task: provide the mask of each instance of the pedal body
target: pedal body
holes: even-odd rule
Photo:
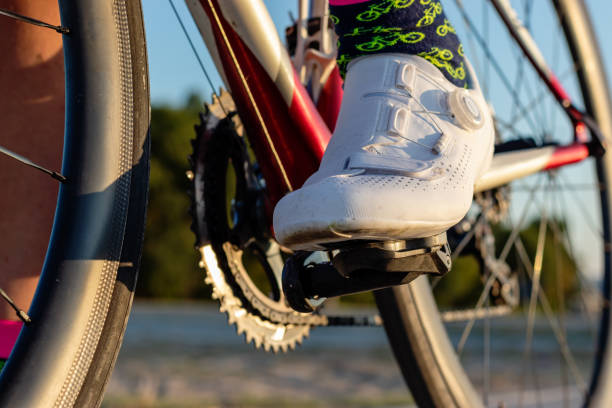
[[[410,272],[418,274],[427,274],[442,275],[450,270],[451,264],[450,250],[445,233],[431,237],[408,240],[384,241],[367,242],[342,249],[333,257],[332,262],[340,274],[349,276],[356,271],[364,269],[381,272]]]
[[[308,252],[297,252],[286,262],[282,276],[283,291],[291,307],[297,311],[307,313],[315,310],[314,300],[374,290],[409,283],[420,275],[427,274],[441,276],[451,269],[451,253],[445,233],[430,237],[408,240],[353,242],[331,249],[331,262],[305,263],[312,253]]]

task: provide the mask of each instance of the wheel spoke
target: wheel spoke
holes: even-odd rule
[[[498,131],[509,132],[512,137],[502,137],[501,141],[510,140],[516,135],[520,135],[522,133],[514,126],[519,122],[508,121],[502,118],[498,115],[494,115],[494,119],[497,126],[496,127]],[[507,135],[504,132],[503,135]],[[500,129],[500,127],[503,128],[504,129]]]
[[[473,223],[473,225],[469,232],[463,237],[457,246],[453,251],[450,259],[454,262],[461,254],[470,241],[472,240],[476,232],[476,225],[483,221],[484,216],[482,212],[481,212]],[[431,280],[431,289],[434,290],[438,285],[448,274],[441,275],[443,276],[436,277]]]
[[[549,113],[547,116],[547,122],[549,125],[552,124],[556,127],[555,121],[558,108],[555,104],[551,103],[549,106]],[[559,61],[560,55],[558,47],[553,47],[552,51],[551,66],[555,67],[559,67]],[[552,34],[551,43],[554,43],[555,38],[561,38],[562,33],[561,32],[560,27],[557,23],[555,30],[550,30],[551,34]],[[567,74],[575,72],[575,65],[573,64],[566,70]],[[559,76],[560,80],[564,79],[565,75]],[[552,130],[554,131],[554,127]]]
[[[528,315],[527,326],[525,338],[524,358],[530,358],[531,354],[531,348],[533,333],[533,328],[535,316],[535,309],[538,297],[540,286],[540,280],[542,267],[545,238],[547,228],[546,216],[546,212],[544,212],[540,221],[536,252],[532,269],[533,271],[531,280],[532,284],[531,292],[529,300]],[[516,243],[521,242],[519,236]]]
[[[590,212],[588,210],[586,206],[578,194],[569,194],[575,204],[579,207],[580,213],[582,217],[586,222],[585,223],[589,228],[594,235],[603,239],[603,231],[596,227],[595,223],[590,216]],[[559,178],[565,179],[561,173],[558,174]],[[565,184],[560,182],[559,185],[562,186]],[[561,189],[561,191],[565,191],[565,189]]]
[[[556,186],[542,187],[540,189],[541,192],[553,192],[570,191],[574,192],[579,191],[603,191],[604,187],[599,183],[568,183],[563,185],[557,184]],[[520,193],[531,192],[532,188],[525,186],[516,186],[512,185],[512,193]]]
[[[476,232],[475,226],[481,222],[483,218],[483,214],[481,213],[470,230],[461,240],[457,246],[451,257],[453,261],[458,257],[459,257],[467,245],[473,238]]]
[[[484,38],[475,28],[474,24],[469,17],[468,14],[460,0],[454,0],[464,21],[473,33],[476,40],[479,44],[486,57],[501,80],[506,89],[512,97],[513,102],[515,103],[523,109],[523,105],[520,100],[520,98],[511,82],[506,75],[500,65],[494,57]],[[537,133],[535,123],[531,117],[527,115],[526,119],[534,133]]]
[[[506,123],[516,123],[523,118],[531,111],[537,106],[541,106],[543,105],[542,101],[547,97],[551,97],[550,91],[548,89],[544,89],[537,94],[538,95],[533,96],[527,104],[523,108],[519,110],[514,114],[510,116],[510,120]],[[575,73],[573,69],[571,68],[564,72],[558,77],[559,81],[566,79],[571,74]],[[550,104],[551,107],[556,108],[556,104]],[[517,105],[512,105],[514,109]],[[546,117],[543,114],[542,117]]]
[[[18,161],[42,172],[63,183],[67,182],[67,178],[61,174],[55,171],[50,170],[24,157],[1,146],[0,147],[0,153],[1,153]]]
[[[567,334],[565,319],[566,310],[564,289],[565,285],[565,274],[561,271],[557,275],[555,280],[556,284],[555,286],[556,290],[557,302],[559,313],[559,325],[562,333]],[[555,250],[552,267],[554,271],[559,271],[563,264],[563,260],[561,254],[561,247],[564,243],[562,238],[559,233],[560,229],[556,220],[552,217],[548,223],[553,233],[553,238]],[[569,381],[567,367],[564,360],[563,352],[560,351],[560,363],[561,369],[559,373],[563,391],[563,399],[565,407],[569,406]],[[559,200],[554,200],[551,193],[551,204]],[[554,184],[557,184],[557,179],[553,178]]]
[[[483,344],[484,344],[483,351],[483,379],[484,401],[484,405],[489,406],[490,381],[490,352],[491,348],[490,344],[491,340],[491,332],[489,312],[487,314],[484,320],[483,331],[483,337],[484,335]],[[486,311],[488,312],[490,307],[490,302],[487,298],[486,307]]]
[[[586,383],[575,362],[575,360],[569,348],[565,334],[562,331],[559,324],[554,317],[554,313],[546,296],[543,291],[538,291],[537,297],[554,334],[567,364],[577,384],[581,387],[582,391],[586,391]],[[535,281],[535,268],[531,265],[527,252],[521,239],[519,238],[515,245],[520,258],[527,272],[527,276],[533,281]]]
[[[482,2],[482,14],[483,18],[482,25],[482,29],[483,33],[482,36],[485,40],[484,45],[487,51],[490,49],[489,44],[490,37],[489,28],[489,10],[488,6],[486,2]],[[484,71],[483,92],[486,99],[488,100],[490,95],[490,89],[489,84],[491,83],[490,78],[490,64],[484,64]],[[478,33],[475,34],[478,35]]]
[[[494,282],[496,277],[495,273],[491,273],[486,282],[474,309],[474,315],[470,319],[464,328],[461,337],[457,346],[457,354],[460,355],[462,354],[464,347],[476,321],[476,317],[483,307],[489,295],[490,290]]]
[[[18,14],[5,9],[0,9],[0,15],[15,19],[26,23],[31,24],[42,27],[52,29],[57,32],[61,34],[69,34],[70,30],[66,27],[53,25],[36,19]]]
[[[486,317],[490,314],[485,310],[483,310],[490,293],[490,290],[496,278],[500,280],[503,283],[507,282],[506,277],[498,275],[496,271],[487,268],[487,270],[490,274],[485,284],[477,302],[473,310],[473,313],[463,331],[459,342],[457,346],[457,353],[461,355],[471,332],[478,316],[484,315]]]
[[[554,319],[554,313],[547,296],[541,289],[538,294],[538,297],[546,316],[550,323],[559,344],[561,353],[567,361],[567,365],[575,367],[572,370],[577,382],[582,384],[586,387],[584,380],[576,366],[575,361],[569,349],[563,317],[563,310],[565,310],[565,299],[561,296],[562,308],[558,321]],[[563,235],[562,230],[554,219],[547,217],[547,226],[553,233],[553,238],[560,244],[565,244],[568,249],[571,259],[577,260],[574,253],[573,246],[566,229]],[[522,241],[519,236],[516,245],[517,251],[529,278],[533,280],[534,270],[531,266],[527,252]],[[578,283],[582,301],[586,304],[584,300],[585,292],[584,294],[583,274],[577,262],[575,265]],[[563,207],[564,200],[554,200],[552,196],[550,197],[552,209],[552,201],[556,201],[560,208]],[[596,323],[590,313],[587,313],[592,323],[591,327]],[[559,284],[563,274],[559,274],[555,282]],[[557,256],[559,256],[559,245],[555,245]],[[555,185],[559,182],[558,177],[553,178]],[[542,210],[542,206],[536,201],[541,212],[546,213]],[[562,261],[556,261],[560,265]]]
[[[519,218],[519,220],[514,227],[500,254],[499,259],[503,262],[507,257],[510,251],[513,244],[519,235],[520,231],[525,220],[527,216],[529,208],[530,208],[534,201],[535,192],[538,190],[542,182],[540,181],[532,187],[530,194]]]
[[[19,319],[26,324],[30,324],[32,322],[31,319],[26,312],[19,308],[6,292],[1,288],[0,289],[0,295],[14,310]]]
[[[593,316],[593,308],[588,306],[587,298],[587,294],[584,289],[586,280],[584,272],[577,262],[575,263],[578,281],[580,288],[580,296],[581,302],[591,323],[590,327],[593,338],[596,338],[597,334],[597,320],[595,316]],[[605,304],[604,299],[599,290],[590,288],[588,297],[592,298],[595,297],[598,304],[597,310],[603,310]],[[569,235],[567,229],[566,229],[564,234],[566,246],[572,259],[576,260],[577,258],[572,240],[569,239]],[[562,213],[569,214],[565,197],[562,193],[559,200],[557,200]]]
[[[531,32],[532,22],[531,17],[532,19],[533,1],[524,1],[525,28]],[[531,87],[526,78],[526,88],[531,98],[534,99],[534,92],[537,87]],[[545,130],[547,127],[545,121],[540,119],[541,120],[536,120],[536,123],[540,124],[541,129],[543,138],[545,135]],[[539,113],[538,118],[545,118],[544,111],[544,104],[538,104]],[[548,91],[547,87],[543,83],[539,77],[537,77],[538,82],[537,83],[540,88],[544,88],[544,92]],[[524,66],[525,64],[526,58],[522,58],[521,61]],[[520,56],[522,54],[522,50],[518,50]],[[550,92],[547,92],[548,95],[551,95]]]
[[[223,112],[227,115],[228,113],[221,100],[220,96],[216,91],[216,89],[209,74],[205,67],[201,58],[197,51],[193,42],[189,35],[187,30],[172,0],[168,0],[175,16],[180,26],[182,31],[185,36],[196,59],[208,83],[211,88],[213,94],[216,98]]]
[[[475,323],[476,317],[482,308],[496,277],[503,282],[507,279],[496,275],[495,271],[491,271],[491,274],[488,278],[485,284],[477,302],[474,308],[475,312],[466,325],[463,331],[457,347],[457,353],[461,354],[473,327]],[[520,231],[528,212],[528,210],[533,202],[533,197],[538,188],[541,183],[541,181],[533,186],[530,199],[526,203],[522,211],[519,222],[516,224],[507,240],[499,258],[503,262],[508,255],[513,244],[519,236]]]
[[[530,99],[534,100],[532,88],[528,82],[528,79],[526,75],[525,64],[526,60],[521,50],[513,49],[515,51],[518,68],[515,79],[515,89],[518,95],[521,91],[523,89],[530,94]],[[533,115],[535,104],[529,104],[521,110],[521,113],[518,117],[514,115],[518,107],[517,103],[512,105],[511,111],[509,116],[512,118],[508,123],[516,123],[530,112]],[[523,5],[525,17],[525,21],[524,25],[526,29],[530,30],[530,23],[531,11],[530,2]],[[540,125],[540,129],[539,138],[543,141],[542,137],[544,134],[543,127],[543,123],[534,119],[534,122]]]
[[[540,391],[538,374],[533,361],[531,357],[532,353],[533,328],[535,320],[535,310],[540,290],[540,277],[541,273],[546,232],[546,212],[544,211],[540,220],[535,258],[532,266],[528,257],[523,259],[526,269],[533,271],[531,275],[532,279],[531,292],[529,300],[523,355],[522,361],[524,376],[522,384],[523,388],[521,391],[521,400],[523,395],[523,390],[525,386],[527,367],[531,370],[532,378],[535,386],[538,403],[540,400]],[[515,248],[521,241],[520,234],[517,234],[514,244]]]

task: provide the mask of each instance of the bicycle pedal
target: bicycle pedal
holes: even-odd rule
[[[312,252],[299,251],[288,259],[283,270],[282,279],[283,291],[288,302],[295,311],[306,313],[313,312],[318,304],[314,300],[351,294],[405,284],[424,274],[430,274],[440,276],[448,272],[451,267],[451,253],[445,233],[430,237],[407,240],[379,241],[356,241],[335,246],[331,253],[331,262],[306,263]]]
[[[376,241],[359,242],[340,249],[331,261],[341,275],[348,276],[355,271],[365,269],[382,272],[407,272],[425,274],[443,275],[450,270],[452,264],[450,248],[448,244],[446,232],[430,237],[406,240]]]

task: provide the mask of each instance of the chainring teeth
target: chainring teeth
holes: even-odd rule
[[[229,285],[219,285],[219,276],[213,276],[214,265],[208,266],[204,258],[199,266],[206,271],[205,282],[213,287],[212,297],[218,300],[220,304],[219,310],[227,315],[229,325],[235,325],[237,335],[242,335],[247,343],[252,343],[256,349],[262,349],[268,352],[285,352],[295,349],[298,344],[302,344],[303,339],[309,335],[310,326],[278,323],[266,320],[249,312],[242,306],[242,302],[229,289]],[[204,253],[203,246],[199,252]]]
[[[273,310],[260,299],[247,282],[248,274],[242,263],[234,256],[227,256],[227,243],[216,242],[214,246],[208,241],[210,227],[198,221],[203,209],[213,208],[206,205],[206,187],[212,188],[205,183],[207,174],[203,170],[205,154],[209,148],[214,148],[215,129],[229,114],[233,123],[233,131],[236,137],[242,137],[243,127],[238,116],[234,113],[235,105],[229,93],[222,89],[218,96],[213,96],[213,103],[205,105],[205,112],[200,115],[200,123],[194,126],[196,138],[191,141],[193,152],[189,157],[190,169],[186,175],[190,182],[190,194],[191,203],[189,211],[193,218],[191,228],[196,237],[195,247],[202,256],[198,266],[205,271],[204,282],[212,287],[212,298],[219,301],[219,310],[226,314],[229,324],[235,326],[238,335],[242,335],[247,343],[253,344],[256,348],[276,353],[292,350],[308,336],[311,326],[326,324],[325,318],[321,316],[309,316],[300,314],[290,309],[281,311]]]

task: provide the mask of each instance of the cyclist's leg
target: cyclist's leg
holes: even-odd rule
[[[358,57],[378,53],[402,53],[423,56],[439,68],[448,80],[461,87],[465,86],[467,81],[462,46],[439,1],[403,0],[394,1],[388,0],[330,0],[330,13],[334,16],[335,30],[339,38],[338,62],[343,76],[349,62]],[[400,38],[400,40],[366,53],[368,43],[375,37]],[[368,13],[372,6],[379,3],[390,3],[374,15]]]
[[[0,100],[0,111],[2,115],[2,131],[0,135],[0,145],[25,156],[49,168],[56,170],[60,168],[64,120],[64,79],[61,37],[51,30],[38,27],[1,16],[2,22],[0,26],[0,52],[4,59],[0,67],[0,86],[3,96]],[[3,195],[0,201],[0,248],[0,288],[4,289],[20,307],[27,310],[34,292],[45,254],[54,213],[58,185],[47,176],[33,170],[5,156],[0,156],[0,183],[3,187]],[[59,23],[57,1],[27,2],[16,0],[0,0],[0,7],[45,21]],[[16,315],[6,302],[0,301],[0,359],[7,358],[19,328]]]
[[[493,123],[475,78],[468,78],[468,69],[460,43],[444,13],[440,2],[431,0],[330,0],[330,10],[340,41],[339,58],[346,72],[343,101],[336,128],[318,170],[300,189],[285,196],[277,205],[274,216],[274,229],[279,242],[294,249],[322,249],[321,244],[358,239],[383,240],[427,237],[443,232],[462,218],[471,206],[474,182],[490,164],[493,145]],[[375,40],[377,47],[359,46]]]

